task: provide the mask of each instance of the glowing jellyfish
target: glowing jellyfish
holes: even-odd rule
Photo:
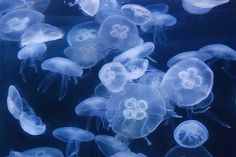
[[[35,24],[28,28],[21,36],[21,44],[22,46],[39,43],[42,43],[55,40],[61,39],[63,36],[63,32],[58,28],[48,24],[44,23],[37,23],[39,24]]]
[[[44,55],[47,49],[47,46],[43,43],[39,43],[41,44],[36,44],[28,45],[24,47],[18,52],[17,57],[20,60],[22,60],[20,69],[20,73],[24,81],[26,80],[24,74],[24,69],[27,65],[27,63],[30,67],[34,67],[36,73],[38,71],[37,68],[36,61],[42,61]]]
[[[66,39],[67,39],[67,42],[70,46],[76,43],[85,41],[86,40],[91,38],[95,38],[96,40],[97,36],[97,35],[99,27],[98,23],[97,23],[93,21],[88,21],[90,22],[86,22],[78,24],[74,26],[68,31]]]
[[[127,137],[134,138],[139,138],[148,136],[152,132],[156,129],[158,125],[162,122],[166,113],[166,105],[164,100],[157,91],[156,91],[151,87],[147,85],[143,84],[130,83],[126,85],[122,91],[117,93],[113,93],[110,98],[108,102],[107,109],[107,117],[111,127],[113,131],[120,135]]]
[[[162,87],[165,92],[171,100],[175,102],[178,106],[183,107],[192,106],[199,103],[207,97],[211,91],[213,84],[213,73],[211,70],[205,63],[198,59],[194,58],[190,58],[179,62],[170,68],[166,73],[162,81]]]
[[[58,75],[62,76],[61,77],[60,91],[59,92],[58,99],[61,101],[64,97],[66,95],[68,86],[68,82],[73,78],[75,84],[78,84],[77,77],[81,77],[83,73],[83,70],[75,63],[68,59],[60,57],[54,57],[44,61],[41,65],[41,68],[44,70],[50,71],[40,83],[37,90],[39,90],[38,91],[42,89],[43,92],[45,92],[49,86],[53,83]]]
[[[117,62],[112,62],[105,64],[100,70],[98,75],[101,82],[109,91],[113,92],[117,92],[121,91],[126,84],[128,80],[127,79],[127,72],[125,68],[121,63]]]
[[[135,24],[138,25],[140,25],[150,21],[151,20],[151,16],[152,16],[150,11],[144,7],[136,4],[126,4],[121,7],[121,13],[125,16],[131,21]]]
[[[174,138],[177,143],[181,146],[187,148],[196,148],[200,146],[208,140],[209,134],[207,129],[203,124],[198,121],[194,120],[188,120],[181,123],[175,128],[174,133]]]
[[[127,145],[115,137],[104,135],[97,135],[95,138],[95,142],[100,151],[106,156],[110,156],[114,154],[119,152],[124,151],[130,152],[130,150]]]
[[[167,4],[163,3],[157,3],[159,4],[154,3],[156,4],[151,4],[144,7],[147,8],[152,14],[153,15],[160,14],[164,14],[168,12],[169,10],[169,6]]]
[[[94,90],[94,95],[100,97],[109,98],[111,94],[111,93],[102,83],[98,83],[100,84],[97,84]]]
[[[119,152],[115,154],[110,156],[111,157],[147,157],[147,156],[141,153],[136,154],[136,153],[131,152],[127,151],[121,151],[123,152]]]
[[[98,40],[100,41],[106,46],[110,48],[124,50],[138,45],[139,43],[139,37],[137,27],[132,23],[126,17],[118,15],[113,15],[115,16],[110,16],[104,20],[99,29],[98,34]]]
[[[100,2],[100,0],[74,0],[74,3],[69,3],[70,8],[72,6],[78,5],[81,10],[86,14],[90,16],[92,16],[96,15],[97,11],[98,13]]]
[[[182,5],[185,11],[186,11],[191,14],[203,14],[207,13],[213,8],[218,6],[229,2],[229,0],[197,0],[199,1],[191,0],[182,0]]]
[[[20,41],[21,37],[21,36],[25,30],[29,28],[30,26],[34,24],[43,22],[44,20],[44,15],[34,10],[26,9],[17,9],[9,12],[2,17],[1,16],[0,23],[0,37],[2,40],[15,41]]]

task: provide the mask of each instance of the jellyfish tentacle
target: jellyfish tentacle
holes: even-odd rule
[[[60,88],[58,96],[59,101],[60,101],[64,98],[67,93],[68,87],[69,77],[64,75],[62,75],[61,79]]]
[[[28,61],[26,60],[22,60],[20,67],[19,73],[21,76],[24,82],[26,82],[26,79],[24,74],[24,70],[28,63]]]
[[[55,80],[57,76],[57,74],[52,72],[49,72],[41,81],[38,86],[37,91],[40,91],[42,89],[43,94]]]
[[[79,157],[78,152],[79,154],[79,149],[80,145],[79,142],[78,142],[74,140],[73,140],[69,142],[68,141],[66,148],[66,157]]]
[[[205,116],[206,116],[217,123],[224,127],[229,128],[229,129],[232,128],[228,123],[222,120],[216,115],[213,113],[209,111],[207,112],[205,112]]]

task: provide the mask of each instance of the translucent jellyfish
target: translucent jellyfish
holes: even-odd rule
[[[25,1],[25,5],[30,8],[36,10],[40,12],[44,12],[48,7],[51,1],[52,0],[36,0],[38,1],[34,0],[22,0]]]
[[[99,24],[93,21],[89,21],[89,22],[80,23],[74,26],[68,31],[66,39],[67,39],[67,42],[70,46],[76,43],[85,41],[86,40],[91,38],[95,38],[96,40],[99,27]]]
[[[104,135],[97,135],[95,138],[95,142],[100,151],[106,156],[110,156],[114,154],[119,152],[124,151],[130,152],[130,150],[128,146],[124,143],[115,137]]]
[[[203,124],[198,121],[194,120],[188,120],[181,123],[175,128],[174,133],[174,138],[177,143],[181,146],[187,148],[196,148],[200,146],[208,140],[209,134],[207,129]]]
[[[37,68],[36,62],[38,61],[42,61],[42,60],[47,49],[47,46],[43,43],[38,43],[40,44],[36,44],[28,45],[24,47],[18,52],[17,57],[20,60],[22,60],[20,68],[20,73],[24,81],[26,81],[24,74],[24,69],[28,64],[31,68],[32,66],[35,70],[36,73],[38,71]]]
[[[5,13],[11,10],[19,8],[23,6],[24,6],[24,2],[21,0],[13,0],[9,1],[1,0],[0,3],[0,15]]]
[[[150,21],[152,15],[150,11],[144,7],[140,5],[134,4],[126,4],[121,7],[121,13],[125,16],[131,21],[135,24],[138,25],[140,25]]]
[[[166,73],[162,81],[162,87],[165,92],[171,100],[175,102],[177,106],[184,107],[196,105],[206,98],[210,94],[213,84],[213,73],[211,70],[205,63],[198,59],[194,58],[190,58],[179,62],[170,68]]]
[[[97,85],[94,90],[94,95],[100,97],[109,98],[111,94],[111,92],[101,83],[97,84]]]
[[[146,8],[150,11],[152,15],[160,14],[164,14],[168,12],[169,10],[169,6],[167,4],[163,3],[157,3],[159,4],[154,3],[156,4],[150,4],[144,7]]]
[[[39,24],[35,24],[28,28],[21,36],[21,44],[22,46],[39,43],[43,43],[45,42],[57,40],[62,38],[63,36],[63,32],[58,28],[48,24],[44,23],[37,23]]]
[[[126,17],[118,15],[113,15],[115,16],[110,16],[105,19],[101,25],[98,32],[98,40],[100,41],[106,46],[110,48],[124,50],[138,45],[139,43],[139,37],[137,27],[131,22]]]
[[[48,88],[55,80],[58,75],[62,76],[61,77],[60,91],[59,92],[58,99],[61,101],[67,93],[68,83],[71,79],[71,77],[76,85],[78,83],[77,78],[77,77],[81,77],[83,73],[83,70],[75,63],[68,59],[60,57],[54,57],[44,61],[41,65],[41,68],[44,70],[50,71],[44,78],[40,83],[37,90],[41,90],[41,88],[44,93]]]
[[[207,13],[213,8],[218,6],[229,2],[229,0],[197,0],[199,1],[191,0],[182,0],[182,5],[185,11],[186,11],[191,14],[203,14]]]
[[[197,148],[190,148],[192,149],[182,147],[180,146],[176,146],[174,147],[167,152],[164,157],[213,157],[213,155],[211,155],[211,154],[208,150],[201,146]]]
[[[74,3],[69,3],[70,8],[71,7],[77,5],[78,5],[81,10],[86,14],[90,16],[92,16],[96,15],[97,11],[98,13],[100,2],[100,0],[74,0]]]
[[[119,152],[115,154],[110,156],[111,157],[148,157],[146,155],[139,153],[137,154],[132,152],[126,151],[121,151],[123,152]]]
[[[129,137],[133,139],[138,138],[145,137],[152,133],[163,120],[166,113],[166,105],[164,100],[157,91],[148,85],[142,84],[131,83],[126,85],[122,91],[117,93],[113,93],[110,98],[108,102],[107,109],[107,117],[111,127],[114,132],[125,137]]]
[[[0,23],[0,37],[2,40],[15,41],[20,41],[21,37],[21,36],[25,30],[29,28],[30,26],[34,24],[43,22],[44,20],[44,15],[34,10],[26,9],[17,9],[9,12],[2,17],[1,16]]]
[[[100,70],[98,75],[101,82],[109,91],[114,92],[118,92],[122,90],[126,84],[128,80],[127,77],[127,72],[125,68],[121,63],[117,62],[111,62],[104,65],[103,66]]]

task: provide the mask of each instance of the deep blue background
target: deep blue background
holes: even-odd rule
[[[47,72],[41,71],[37,74],[34,73],[33,69],[27,68],[25,72],[28,83],[24,83],[18,73],[20,62],[16,57],[16,54],[19,50],[19,43],[0,41],[0,157],[5,156],[11,149],[21,151],[35,147],[44,146],[49,146],[56,147],[64,151],[65,147],[65,143],[57,140],[51,134],[52,130],[58,127],[67,126],[75,126],[83,128],[86,126],[85,118],[79,117],[74,113],[74,107],[80,102],[93,94],[94,87],[100,82],[97,76],[98,71],[105,61],[101,61],[97,66],[92,69],[92,74],[84,79],[80,81],[79,85],[75,86],[70,85],[67,96],[59,103],[56,98],[58,89],[57,82],[44,94],[37,92],[36,89],[39,82]],[[178,19],[178,23],[166,31],[168,41],[163,45],[156,45],[155,54],[152,56],[160,63],[156,67],[165,71],[167,70],[166,62],[173,55],[183,51],[196,50],[205,45],[215,43],[219,43],[226,44],[235,49],[236,49],[236,1],[234,0],[227,4],[217,7],[207,14],[203,15],[192,15],[184,11],[179,0],[133,0],[133,2],[140,4],[147,4],[157,2],[166,2],[170,7],[169,13],[173,15]],[[209,130],[210,135],[209,140],[203,145],[216,157],[236,157],[236,80],[228,77],[222,69],[224,63],[221,59],[211,66],[215,76],[213,91],[215,98],[212,104],[210,111],[231,125],[233,129],[228,129],[220,125],[204,114],[196,115],[193,117],[205,124]],[[12,84],[16,85],[21,92],[23,97],[28,101],[35,111],[43,120],[47,126],[45,134],[38,136],[30,136],[21,129],[19,123],[8,113],[6,105],[6,101],[8,86]],[[175,126],[184,120],[185,119],[171,119],[169,125],[160,125],[149,137],[153,144],[152,146],[146,146],[145,140],[136,140],[131,143],[131,149],[135,152],[141,152],[151,157],[163,157],[167,151],[176,145],[172,135]],[[53,0],[45,13],[46,17],[46,23],[54,25],[66,32],[75,24],[93,19],[83,16],[77,7],[70,8],[60,0]],[[48,48],[47,57],[59,56],[63,56],[63,50],[67,45],[65,39],[47,43]],[[82,146],[81,157],[99,157],[94,143],[91,142]],[[231,63],[231,71],[236,73],[236,64],[235,61]],[[112,135],[112,132],[107,132],[103,130],[97,133],[93,127],[95,134],[108,134]],[[152,41],[152,37],[148,35],[143,35],[145,41]],[[186,113],[180,110],[180,113]]]

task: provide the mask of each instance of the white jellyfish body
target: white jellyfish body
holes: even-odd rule
[[[177,106],[184,107],[191,106],[195,105],[203,100],[208,96],[211,91],[213,84],[213,73],[211,70],[205,63],[198,59],[194,58],[190,58],[179,62],[170,68],[166,73],[162,81],[162,87],[165,92],[171,100],[175,102]]]
[[[21,36],[25,30],[34,24],[43,22],[44,20],[44,15],[34,10],[26,9],[17,9],[9,12],[2,17],[1,16],[0,23],[0,37],[2,40],[15,41],[20,41]]]
[[[21,44],[22,46],[39,43],[42,43],[55,40],[61,39],[63,36],[63,32],[58,28],[48,24],[44,23],[37,23],[39,24],[35,24],[28,28],[21,36]]]
[[[98,12],[100,4],[100,0],[74,0],[74,3],[69,3],[69,7],[70,6],[78,5],[82,11],[86,14],[90,16],[92,16],[96,15],[97,11]]]
[[[174,138],[177,143],[181,146],[187,148],[196,148],[200,146],[208,140],[209,134],[207,129],[203,124],[198,121],[194,120],[188,120],[181,123],[175,128],[174,133]]]

